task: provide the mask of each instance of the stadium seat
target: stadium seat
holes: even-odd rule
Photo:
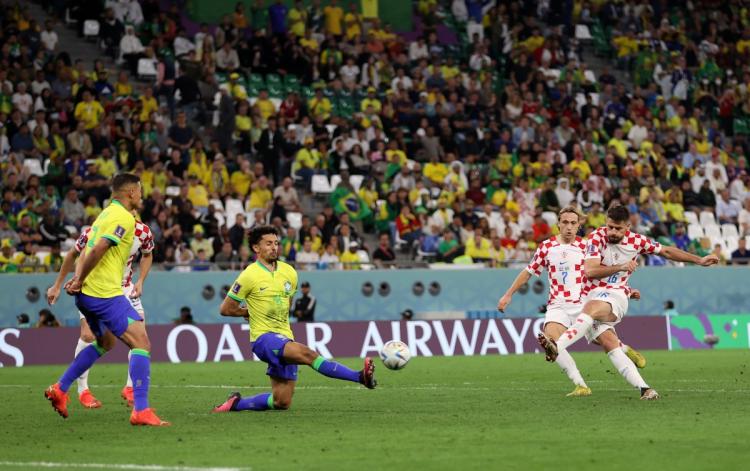
[[[138,78],[144,80],[151,79],[155,79],[157,75],[156,65],[153,59],[143,58],[138,60],[137,71]]]
[[[364,175],[351,175],[349,179],[350,183],[356,192],[359,192],[359,190],[362,184],[364,179]]]
[[[288,223],[293,229],[298,230],[302,225],[302,213],[298,212],[287,212],[286,217]]]
[[[339,174],[335,174],[330,177],[330,186],[332,191],[336,189],[339,184],[342,180],[340,175]]]
[[[738,237],[725,237],[724,241],[728,252],[731,256],[731,253],[738,249]]]
[[[739,233],[737,227],[733,224],[722,224],[721,229],[722,235],[725,240],[732,238],[736,239],[739,238]]]
[[[219,212],[223,213],[225,211],[224,209],[224,205],[221,199],[217,198],[212,198],[209,200],[209,204],[215,206],[213,207]]]
[[[41,177],[45,175],[45,173],[39,160],[35,158],[28,158],[23,161],[24,167],[28,170],[31,175],[35,175]]]
[[[313,175],[311,182],[311,189],[313,193],[318,194],[324,194],[332,192],[332,188],[326,175]]]
[[[712,239],[721,239],[723,240],[720,228],[718,225],[709,225],[704,227],[706,237],[708,237]]]
[[[243,203],[239,199],[233,198],[227,198],[225,205],[225,214],[227,226],[231,228],[235,224],[236,218],[238,214],[244,213]]]
[[[583,24],[577,24],[575,28],[575,39],[582,40],[586,41],[594,39],[593,38],[589,29],[587,25]]]
[[[684,213],[686,220],[689,225],[694,224],[698,225],[699,221],[698,217],[696,213],[692,211],[685,211]]]
[[[705,229],[709,226],[717,226],[717,224],[714,213],[709,211],[702,211],[700,214],[700,220],[701,226]]]
[[[214,218],[215,217],[219,227],[220,227],[224,226],[226,222],[226,218],[225,217],[222,213],[218,212],[215,212],[214,214]]]
[[[100,28],[100,24],[97,20],[89,19],[90,20],[85,20],[84,25],[83,31],[84,37],[89,38],[93,38],[99,36]]]
[[[557,214],[551,211],[544,211],[541,216],[550,227],[551,227],[557,224],[558,220]]]
[[[692,240],[699,239],[704,237],[704,231],[702,227],[698,224],[689,224],[687,228],[687,233],[688,237]]]
[[[165,191],[166,195],[171,197],[178,196],[180,193],[180,187],[176,186],[167,186]]]

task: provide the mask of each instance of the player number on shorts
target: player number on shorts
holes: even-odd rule
[[[617,282],[619,276],[616,272],[616,274],[611,275],[606,281],[608,284],[612,284]]]

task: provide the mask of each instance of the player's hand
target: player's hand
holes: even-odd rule
[[[630,298],[636,300],[640,300],[641,298],[641,294],[639,290],[637,289],[632,289],[631,293],[630,294]]]
[[[81,282],[76,278],[74,278],[70,280],[65,284],[64,288],[67,294],[72,295],[73,295],[77,294],[81,292]]]
[[[631,272],[635,271],[638,265],[637,261],[636,260],[632,260],[628,262],[621,265],[621,271]]]
[[[135,283],[132,291],[129,298],[134,299],[138,298],[142,295],[143,289],[143,287],[141,283]]]
[[[60,293],[61,290],[59,286],[53,286],[49,287],[46,293],[47,297],[47,301],[50,306],[53,306],[56,302],[59,297]]]
[[[507,307],[510,303],[512,299],[512,295],[506,294],[505,293],[500,299],[497,306],[498,311],[503,312],[504,312]]]
[[[699,265],[702,266],[706,267],[714,265],[718,263],[719,263],[719,258],[718,256],[714,254],[710,254],[701,258],[700,262],[699,260]]]

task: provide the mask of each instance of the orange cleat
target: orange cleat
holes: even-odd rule
[[[131,386],[126,386],[122,389],[121,393],[121,397],[127,402],[128,407],[133,407],[134,403],[134,398],[133,387]]]
[[[130,421],[131,425],[161,426],[167,426],[171,425],[169,422],[161,420],[156,414],[152,408],[148,408],[141,411],[137,411],[133,410],[131,414]]]
[[[68,393],[62,391],[58,383],[56,383],[45,389],[44,395],[47,400],[49,400],[53,408],[58,414],[64,418],[68,417],[67,405],[69,401]]]
[[[85,389],[79,396],[79,400],[83,407],[90,409],[94,409],[102,407],[102,403],[91,393],[89,389]]]

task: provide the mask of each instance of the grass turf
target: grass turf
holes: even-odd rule
[[[750,418],[750,351],[715,351],[646,352],[649,363],[643,375],[662,395],[662,401],[641,402],[600,352],[574,355],[595,395],[584,398],[565,398],[572,387],[556,366],[545,363],[541,355],[415,358],[403,371],[387,371],[378,360],[379,389],[372,391],[321,376],[303,367],[291,411],[210,414],[210,409],[237,388],[246,396],[268,390],[262,363],[153,364],[151,404],[174,426],[164,429],[134,428],[128,424],[128,412],[118,395],[125,376],[125,365],[98,365],[90,375],[91,389],[105,405],[101,410],[85,410],[71,397],[70,418],[63,421],[42,397],[43,389],[63,372],[63,367],[0,368],[0,420],[0,468],[19,468],[10,462],[101,463],[209,467],[226,466],[264,469],[382,469],[395,466],[428,469],[629,469],[741,469],[747,465]],[[361,360],[349,359],[342,362],[356,368]]]

